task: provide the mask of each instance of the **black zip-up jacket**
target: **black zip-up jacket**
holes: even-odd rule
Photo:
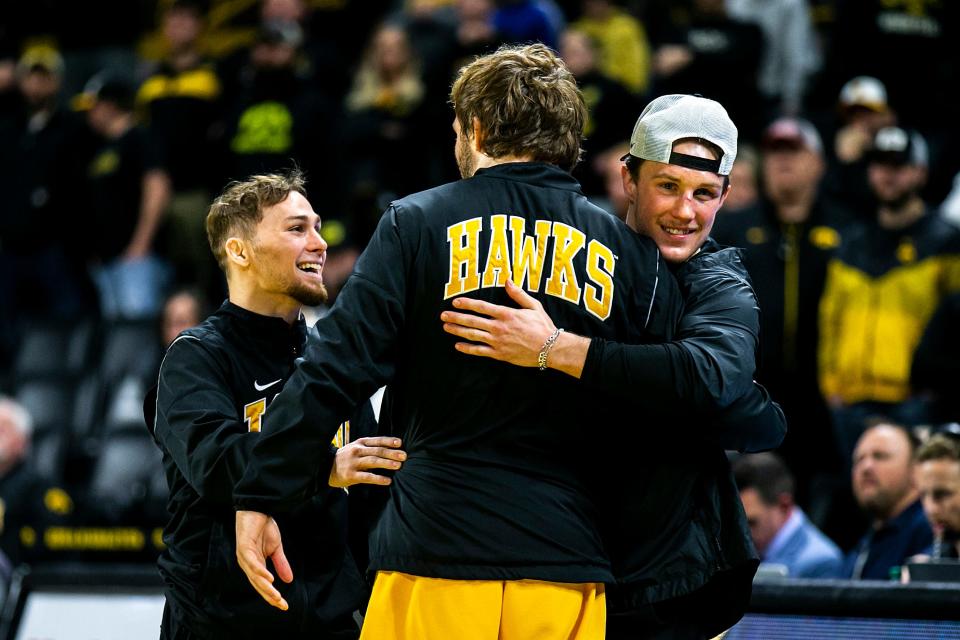
[[[450,579],[536,579],[576,583],[612,580],[586,481],[596,473],[594,457],[583,453],[607,418],[611,402],[566,375],[462,355],[453,348],[457,339],[443,332],[439,317],[457,295],[466,294],[500,304],[510,304],[502,285],[507,272],[542,303],[557,325],[575,333],[636,341],[670,338],[680,304],[679,293],[654,244],[588,202],[569,173],[542,163],[509,163],[478,171],[476,176],[410,196],[391,205],[329,315],[320,320],[294,373],[272,406],[272,428],[255,446],[253,459],[235,495],[238,508],[280,514],[310,491],[317,464],[334,429],[356,403],[389,381],[393,395],[386,418],[403,436],[408,459],[394,477],[386,505],[371,536],[371,569]]]
[[[310,494],[277,518],[289,547],[285,549],[295,577],[290,586],[278,580],[277,586],[291,606],[286,613],[267,605],[250,585],[236,561],[235,514],[232,503],[233,490],[248,465],[254,443],[272,430],[272,401],[289,376],[306,340],[303,320],[291,326],[280,318],[261,316],[228,302],[199,326],[183,332],[170,346],[161,366],[158,382],[154,436],[161,450],[170,492],[168,507],[171,518],[164,531],[165,548],[158,562],[173,616],[200,638],[260,638],[281,635],[285,638],[356,638],[357,630],[351,614],[366,600],[365,587],[347,547],[347,494],[327,486],[332,457],[332,432],[313,457],[309,483]]]
[[[787,430],[783,413],[762,387],[753,383],[759,330],[759,309],[739,248],[722,248],[709,239],[700,252],[675,270],[686,305],[673,343],[635,347],[593,339],[581,379],[586,383],[614,392],[627,413],[621,421],[634,426],[643,407],[655,406],[661,430],[644,432],[646,448],[657,453],[629,470],[614,470],[601,487],[606,543],[618,582],[607,600],[612,613],[629,611],[662,622],[674,615],[696,621],[713,636],[740,619],[750,596],[752,578],[759,562],[724,449],[756,451],[778,447]],[[670,607],[670,602],[683,602],[683,607]],[[659,405],[650,403],[653,397],[662,398]]]

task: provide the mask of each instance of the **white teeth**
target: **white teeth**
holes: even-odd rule
[[[673,235],[683,235],[691,232],[691,230],[687,229],[676,228],[664,227],[660,227],[667,233]]]
[[[318,263],[302,263],[297,266],[301,270],[308,271],[312,271],[319,272],[322,266]]]

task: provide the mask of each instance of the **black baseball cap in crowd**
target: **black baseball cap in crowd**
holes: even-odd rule
[[[87,82],[82,92],[76,95],[71,101],[73,108],[78,111],[87,111],[98,101],[111,103],[125,111],[132,111],[135,103],[136,89],[132,82],[120,76],[100,73],[91,77]]]
[[[696,95],[673,94],[658,97],[649,103],[638,118],[631,137],[629,153],[622,158],[629,156],[704,171],[709,171],[724,176],[729,175],[736,157],[738,131],[722,105],[715,101]],[[720,159],[712,160],[673,152],[673,146],[679,139],[700,138],[718,147],[722,153]]]
[[[259,30],[258,37],[259,42],[267,44],[282,44],[297,48],[301,46],[304,40],[303,29],[295,22],[284,20],[271,20],[264,23]]]
[[[928,150],[926,142],[920,134],[915,131],[897,127],[886,127],[881,129],[876,133],[871,148],[866,155],[867,162],[873,163],[900,166],[910,165],[915,166],[928,166]]]

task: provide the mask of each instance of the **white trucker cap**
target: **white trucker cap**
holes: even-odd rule
[[[715,101],[695,95],[674,94],[658,97],[649,103],[638,118],[632,134],[629,154],[638,158],[700,170],[709,171],[722,175],[729,175],[735,160],[737,149],[737,129],[721,104]],[[718,161],[674,152],[672,147],[676,141],[688,138],[698,138],[716,145],[723,153]]]

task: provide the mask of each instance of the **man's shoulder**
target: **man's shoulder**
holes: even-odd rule
[[[165,359],[187,357],[191,354],[211,354],[229,349],[229,339],[226,334],[223,319],[214,315],[209,317],[197,325],[181,332],[167,347]]]
[[[413,193],[391,201],[390,208],[402,215],[409,215],[427,210],[439,204],[453,204],[456,198],[475,189],[469,180],[456,180],[421,191]]]
[[[679,280],[686,281],[693,279],[701,280],[708,279],[712,281],[719,279],[750,283],[750,277],[743,258],[743,250],[737,247],[723,247],[709,238],[700,251],[677,269],[676,274]]]
[[[802,544],[801,543],[802,554],[812,561],[819,558],[834,558],[839,561],[843,556],[838,546],[822,532],[810,521],[805,518],[800,527],[795,534],[800,537]]]

